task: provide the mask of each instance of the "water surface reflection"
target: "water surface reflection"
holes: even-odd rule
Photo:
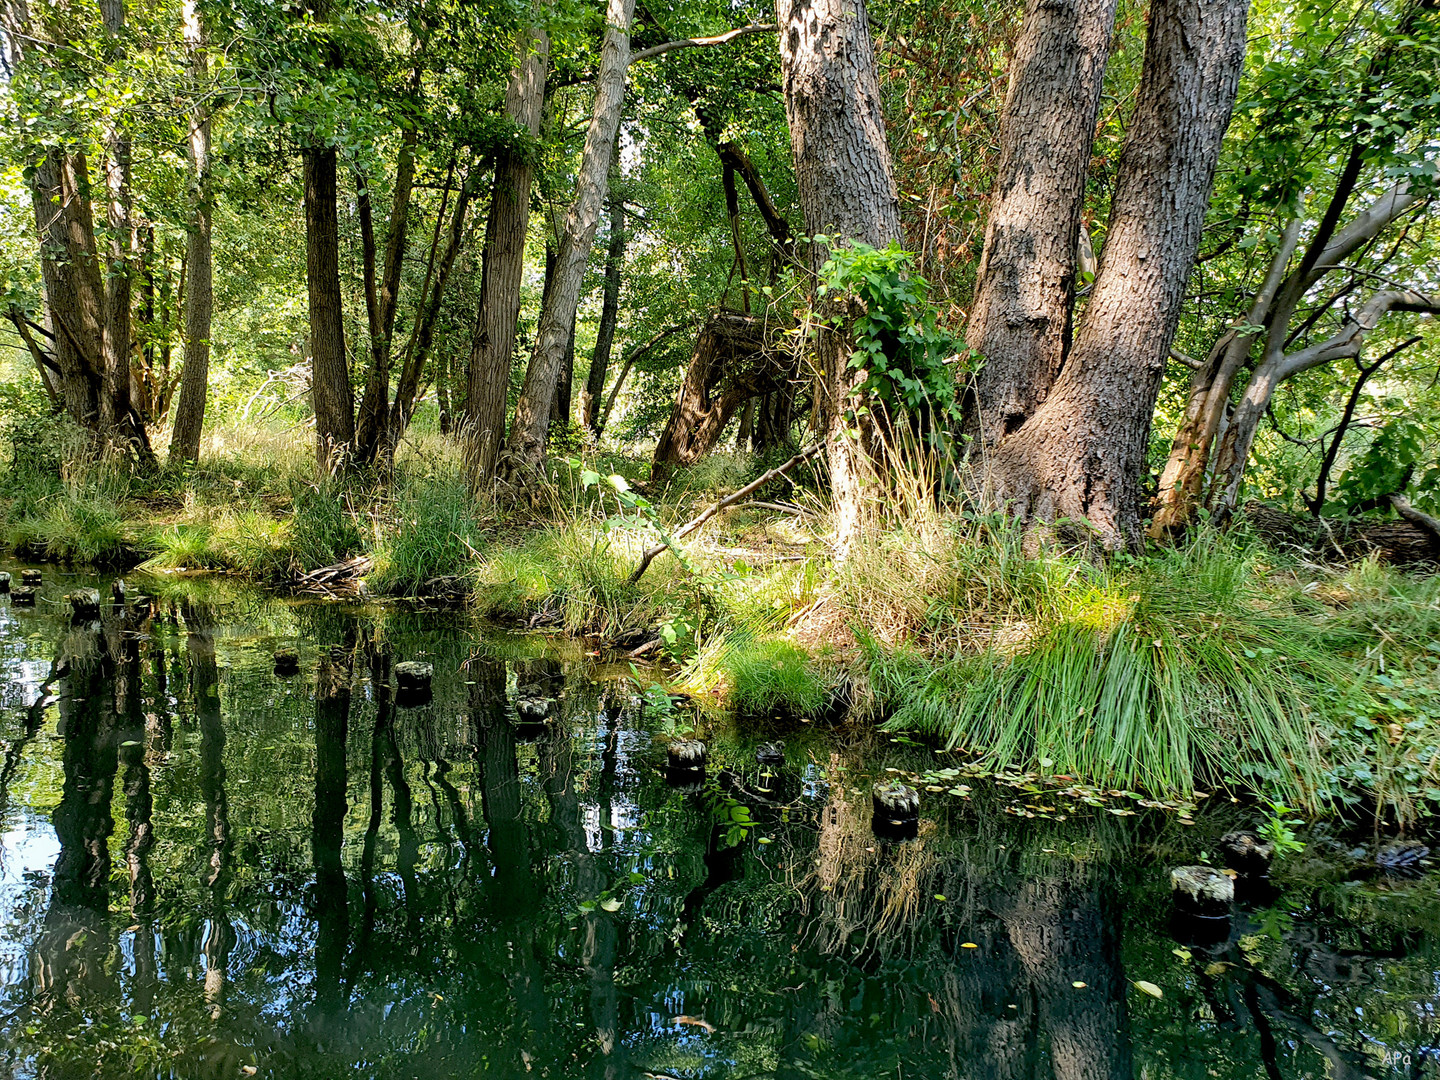
[[[1237,812],[1220,803],[1192,830],[1160,815],[1027,818],[980,784],[970,801],[928,792],[920,838],[884,845],[869,831],[869,782],[887,766],[926,760],[929,753],[856,733],[712,723],[710,776],[691,791],[665,783],[661,735],[629,684],[535,638],[487,634],[458,616],[287,603],[213,586],[174,588],[144,607],[108,605],[101,621],[71,625],[56,605],[0,613],[4,755],[0,763],[0,1009],[7,1068],[15,1076],[383,1076],[1056,1078],[1434,1076],[1438,902],[1433,883],[1357,879],[1331,860],[1300,865],[1278,894],[1246,909],[1222,943],[1177,941],[1168,920],[1165,870],[1197,857]],[[434,695],[422,705],[396,698],[393,665],[407,658],[435,664]],[[763,776],[754,747],[780,734],[789,742],[778,780]],[[299,675],[276,677],[270,654],[283,646],[301,653]],[[74,586],[52,573],[43,602]],[[1142,978],[1164,989],[1159,1000],[1135,990]]]

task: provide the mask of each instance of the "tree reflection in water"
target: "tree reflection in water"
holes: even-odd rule
[[[20,1075],[238,1076],[245,1064],[276,1076],[700,1077],[1117,1080],[1121,1078],[1402,1075],[1382,1055],[1440,1043],[1424,1018],[1433,1005],[1440,908],[1427,884],[1341,889],[1297,884],[1291,906],[1245,913],[1230,942],[1182,962],[1165,922],[1165,855],[1231,824],[1221,813],[1185,835],[1168,819],[1017,820],[979,786],[970,801],[928,794],[919,838],[882,844],[870,832],[868,783],[885,763],[926,754],[852,733],[747,730],[710,722],[711,777],[698,793],[668,788],[658,767],[664,740],[624,682],[594,678],[576,656],[562,661],[533,638],[485,638],[453,617],[238,598],[181,596],[159,621],[108,612],[103,625],[69,627],[36,612],[25,636],[1,642],[12,659],[47,637],[58,650],[33,657],[23,708],[7,713],[0,802],[6,820],[54,838],[55,849],[26,878],[7,849],[2,934],[26,959],[10,969],[4,1038]],[[435,663],[434,699],[416,706],[396,701],[390,685],[398,658]],[[757,792],[753,746],[781,735],[789,744],[781,785]],[[306,674],[277,681],[268,656],[278,645],[301,649]],[[554,701],[544,723],[518,723],[518,696]],[[1135,992],[1137,977],[1164,985],[1161,1001]]]

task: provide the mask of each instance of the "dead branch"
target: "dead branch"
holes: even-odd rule
[[[817,443],[800,452],[781,465],[770,470],[754,481],[728,496],[720,500],[676,531],[671,540],[677,541],[694,532],[723,509],[745,498],[771,481],[786,473],[795,466],[819,453],[823,448],[823,444]],[[666,541],[646,551],[636,569],[627,580],[630,585],[637,583],[655,557],[669,548],[671,541]]]

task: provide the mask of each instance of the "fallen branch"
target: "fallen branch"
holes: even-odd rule
[[[1395,493],[1388,496],[1390,503],[1401,517],[1430,534],[1436,541],[1440,541],[1440,520],[1417,509],[1401,494]]]
[[[745,498],[772,480],[783,475],[798,464],[818,454],[823,448],[823,443],[817,443],[801,451],[783,464],[770,470],[754,481],[732,494],[723,498],[676,531],[670,539],[646,551],[637,567],[628,580],[628,584],[635,585],[648,568],[652,560],[670,547],[671,543],[682,539],[699,528],[723,509]]]

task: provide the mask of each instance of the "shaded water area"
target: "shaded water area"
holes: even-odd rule
[[[857,730],[724,720],[701,724],[712,758],[704,784],[671,785],[663,771],[665,710],[645,707],[629,675],[570,644],[487,629],[461,614],[289,601],[211,582],[130,582],[158,596],[145,612],[106,604],[102,621],[72,624],[63,594],[101,581],[48,568],[36,608],[0,601],[0,827],[0,1076],[68,1076],[860,1078],[1436,1077],[1440,902],[1433,878],[1391,879],[1331,852],[1352,845],[1318,839],[1206,945],[1170,920],[1168,867],[1201,859],[1224,830],[1254,821],[1252,811],[1215,796],[1189,825],[1157,809],[1125,816],[974,781],[970,797],[925,791],[918,839],[884,844],[871,835],[869,784],[889,768],[935,768],[931,752]],[[418,658],[436,668],[430,701],[396,701],[393,664]],[[786,763],[771,780],[754,761],[757,744],[784,738]],[[299,673],[277,677],[271,656],[279,648],[298,652]]]

